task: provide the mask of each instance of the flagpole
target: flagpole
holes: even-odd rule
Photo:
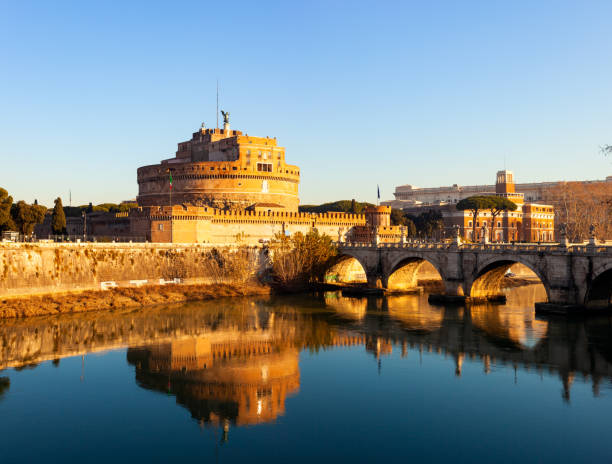
[[[218,119],[219,113],[219,91],[218,80],[217,78],[216,89],[216,127],[218,130],[219,126],[219,117]]]

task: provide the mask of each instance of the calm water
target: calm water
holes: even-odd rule
[[[384,299],[348,299],[334,293],[315,296],[228,300],[166,307],[145,311],[128,311],[2,322],[0,330],[0,463],[47,462],[313,462],[383,462],[612,462],[612,319],[605,318],[587,320],[535,319],[532,300],[541,297],[537,286],[513,289],[507,305],[464,308],[429,306],[425,296],[403,296]]]

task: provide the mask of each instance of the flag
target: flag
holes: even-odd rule
[[[378,184],[377,187],[377,199],[380,200],[380,189]]]
[[[169,182],[170,190],[172,190],[173,181],[171,172],[170,171],[169,178]]]

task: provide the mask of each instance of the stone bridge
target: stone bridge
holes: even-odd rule
[[[456,243],[338,243],[340,257],[333,269],[342,281],[348,270],[355,267],[355,260],[360,264],[370,286],[393,290],[416,288],[419,268],[428,261],[439,273],[444,283],[445,295],[450,297],[469,298],[474,300],[494,299],[500,296],[502,279],[513,264],[520,263],[532,270],[540,279],[546,290],[548,302],[557,305],[609,307],[612,294],[612,245],[583,244],[462,244]]]

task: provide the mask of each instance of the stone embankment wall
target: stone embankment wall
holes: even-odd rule
[[[158,284],[160,279],[167,280],[179,278],[183,281],[195,283],[211,283],[210,266],[210,253],[213,248],[225,251],[235,251],[237,248],[199,244],[187,244],[183,245],[142,243],[56,243],[26,244],[0,243],[0,297],[101,289],[101,282],[113,281],[120,285],[130,285],[130,281],[140,281],[147,280],[149,284]],[[258,261],[261,249],[253,247],[249,249]]]

